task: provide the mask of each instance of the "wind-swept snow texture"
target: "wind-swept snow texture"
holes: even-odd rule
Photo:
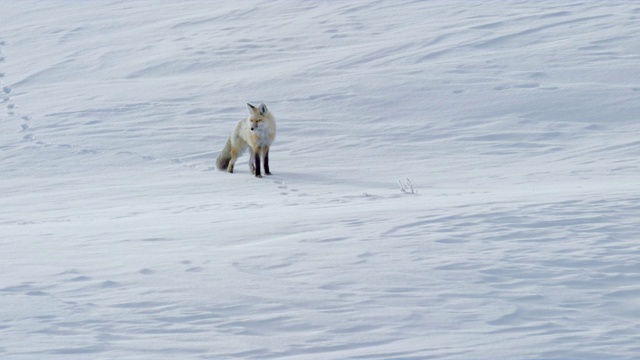
[[[629,1],[6,1],[0,3],[0,359],[353,359],[638,358],[640,348],[640,2]],[[239,160],[234,175],[215,170],[214,162],[236,122],[247,115],[245,102],[266,103],[278,120],[278,134],[270,154],[273,176],[257,179],[249,173],[247,154]],[[417,194],[399,190],[408,177]]]

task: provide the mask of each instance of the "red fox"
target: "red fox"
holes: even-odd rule
[[[230,173],[233,173],[235,163],[237,159],[248,147],[251,149],[250,166],[251,172],[258,178],[262,177],[261,172],[261,160],[264,165],[264,174],[271,175],[269,167],[269,149],[275,138],[276,132],[276,125],[275,120],[272,114],[267,108],[264,103],[256,107],[248,103],[249,114],[248,118],[239,121],[218,157],[216,163],[216,167],[220,170],[226,170]]]

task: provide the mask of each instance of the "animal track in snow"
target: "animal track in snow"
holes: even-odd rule
[[[179,263],[186,266],[185,272],[192,272],[190,273],[197,272],[201,272],[205,269],[204,268],[200,266],[192,265],[194,263],[190,260],[184,260]],[[205,262],[205,264],[207,263],[209,262]]]
[[[155,273],[152,269],[146,268],[144,268],[140,270],[139,273],[143,275],[151,275]]]
[[[289,191],[292,192],[296,192],[300,191],[297,189],[289,189],[289,187],[284,181],[278,180],[274,180],[273,183],[277,185],[278,185],[277,188],[282,190],[283,191],[279,194],[282,195],[289,195]]]
[[[14,88],[11,86],[3,84],[3,79],[5,76],[5,72],[0,72],[0,96],[0,102],[6,103],[6,112],[8,116],[13,117],[17,115],[22,115],[15,110],[18,108],[12,100],[11,94],[15,93],[14,92]],[[27,123],[31,118],[30,116],[24,115],[20,117],[19,132],[23,133],[26,132],[31,131],[31,127]],[[0,41],[0,64],[6,59],[3,55],[1,46],[5,45],[5,41]],[[23,141],[32,141],[35,139],[35,135],[29,134],[22,137]]]

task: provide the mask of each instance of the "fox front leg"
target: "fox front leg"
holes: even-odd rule
[[[251,157],[249,157],[249,168],[251,171],[251,173],[257,177],[262,177],[262,175],[260,172],[260,149],[256,149],[256,150],[251,149]]]
[[[261,172],[261,170],[260,151],[257,151],[253,152],[253,158],[254,162],[253,167],[253,172],[256,177],[260,178],[262,177]]]
[[[272,175],[269,168],[269,150],[267,147],[264,153],[264,167],[265,175]]]

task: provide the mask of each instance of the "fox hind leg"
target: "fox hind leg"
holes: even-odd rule
[[[238,151],[234,148],[232,148],[231,151],[231,158],[229,161],[227,168],[227,170],[229,173],[233,173],[235,163],[237,159],[238,155]]]

